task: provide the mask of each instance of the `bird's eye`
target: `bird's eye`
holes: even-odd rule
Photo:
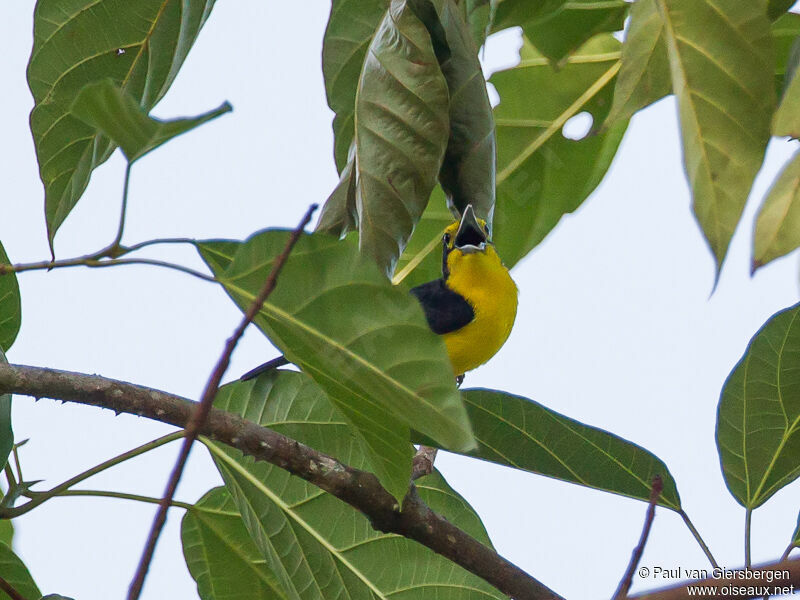
[[[445,233],[443,237],[443,241],[445,244],[449,244],[451,239],[451,235],[449,233]]]

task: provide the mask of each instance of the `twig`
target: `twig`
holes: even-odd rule
[[[440,554],[491,584],[505,594],[518,600],[559,600],[560,596],[526,573],[431,510],[419,500],[404,504],[402,512],[396,511],[396,500],[380,484],[374,475],[345,465],[292,439],[233,414],[212,407],[200,434],[242,451],[246,455],[268,462],[313,484],[345,502],[366,516],[376,528],[412,539]],[[197,403],[153,389],[96,376],[18,365],[0,364],[0,392],[51,398],[109,409],[152,419],[184,428],[194,412]]]
[[[28,512],[51,498],[62,494],[71,487],[109,468],[183,437],[183,432],[179,431],[160,437],[103,462],[46,491],[29,491],[23,495],[30,498],[29,502],[17,507],[0,508],[0,518],[8,519],[17,517]]]
[[[632,553],[631,559],[624,575],[614,596],[614,600],[625,600],[632,584],[634,573],[641,559],[654,519],[656,506],[660,495],[663,489],[663,479],[657,474],[653,479],[646,516],[639,541]]]
[[[0,576],[0,589],[8,595],[11,600],[26,600],[12,585]]]
[[[192,445],[204,426],[223,376],[229,364],[231,355],[245,330],[261,309],[264,303],[276,286],[277,278],[290,253],[317,208],[315,203],[308,209],[300,223],[291,234],[282,252],[276,259],[267,279],[232,335],[226,342],[224,349],[206,385],[200,401],[186,426],[184,441],[167,485],[163,498],[156,515],[136,572],[129,589],[128,600],[138,600],[145,580],[160,533],[165,523],[168,510],[181,477]]]

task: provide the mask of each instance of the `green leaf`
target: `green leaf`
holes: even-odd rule
[[[785,13],[795,4],[796,0],[768,0],[768,5],[767,10],[768,16],[771,21],[775,21]]]
[[[773,118],[772,129],[773,134],[780,136],[787,136],[797,139],[800,135],[800,80],[796,66],[790,71],[788,65],[786,74],[789,79],[777,110]]]
[[[326,232],[343,238],[349,231],[358,231],[358,216],[356,206],[356,180],[354,171],[355,161],[355,143],[351,143],[347,163],[341,173],[339,182],[324,204],[315,231]]]
[[[14,436],[11,421],[11,412],[12,394],[0,394],[0,470],[5,467],[14,444]],[[4,353],[0,348],[0,364],[9,364]]]
[[[0,574],[19,594],[25,598],[41,598],[42,595],[31,576],[27,568],[18,556],[4,543],[0,543]],[[10,600],[9,596],[0,589],[0,600]]]
[[[377,28],[387,11],[389,0],[333,0],[329,19],[323,41],[322,66],[328,105],[335,114],[333,125],[335,146],[334,151],[337,166],[340,173],[344,168],[348,159],[348,150],[354,138],[354,111],[356,90],[367,50]]]
[[[725,382],[718,407],[716,438],[724,477],[731,494],[746,508],[753,509],[761,505],[775,493],[800,475],[800,349],[800,304],[774,314],[752,338],[743,356]]]
[[[577,209],[601,181],[614,156],[628,123],[622,122],[602,133],[577,140],[564,138],[562,127],[577,114],[587,112],[597,126],[605,119],[611,104],[615,77],[620,67],[620,43],[610,35],[596,36],[569,59],[561,69],[556,70],[528,42],[522,47],[520,64],[513,68],[495,73],[491,79],[502,100],[495,110],[498,146],[498,194],[495,218],[494,239],[499,253],[508,267],[513,266],[543,239],[556,225],[562,216]]]
[[[770,25],[761,2],[742,2],[737,0],[656,0],[663,19],[672,76],[672,87],[677,96],[683,144],[684,165],[692,191],[694,212],[715,258],[718,276],[732,236],[741,215],[753,180],[761,165],[766,145],[770,136],[770,117],[774,108],[773,77],[774,54]]]
[[[412,455],[409,426],[422,431],[448,448],[466,450],[474,445],[469,422],[454,384],[453,373],[442,339],[431,332],[418,303],[408,292],[391,285],[349,240],[339,241],[326,234],[301,237],[281,273],[280,282],[254,321],[283,352],[323,387],[334,403],[352,423],[372,461],[371,468],[391,493],[402,499],[408,487]],[[286,242],[289,232],[272,230],[257,234],[241,245],[226,271],[214,269],[219,259],[207,262],[240,308],[249,307]],[[197,244],[204,258],[209,251],[218,255],[225,250],[217,241]]]
[[[427,0],[412,3],[415,15],[419,12],[423,24],[434,42],[435,52],[451,94],[449,108],[450,134],[444,159],[439,174],[439,180],[448,193],[448,201],[459,212],[464,210],[467,204],[472,204],[478,214],[491,222],[495,198],[495,136],[491,108],[475,45],[468,27],[462,18],[461,12],[451,0],[433,3]],[[317,229],[341,236],[358,228],[359,215],[357,210],[358,178],[355,169],[355,146],[351,144],[347,162],[341,174],[340,182],[325,204]],[[448,225],[452,220],[444,206],[431,209],[431,205],[440,202],[441,195],[434,191],[420,220],[424,220],[427,212],[447,213]],[[412,235],[419,240],[419,225],[427,232],[425,225],[419,222]],[[462,5],[463,12],[468,10],[467,5]]]
[[[427,203],[441,165],[449,135],[448,88],[436,57],[428,31],[404,0],[393,0],[390,7],[371,43],[365,59],[356,96],[355,122],[356,156],[356,191],[361,250],[374,258],[385,274],[390,275]]]
[[[233,260],[235,254],[241,246],[243,242],[231,240],[217,239],[219,240],[206,240],[195,244],[203,259],[214,273],[219,273],[223,272],[229,267]]]
[[[605,122],[607,126],[628,119],[636,112],[671,93],[671,81],[669,61],[663,35],[663,22],[656,6],[655,0],[638,0],[633,4],[622,52],[622,62],[615,86],[613,105]]]
[[[465,0],[462,4],[465,14],[465,20],[469,27],[476,48],[480,48],[484,43],[493,23],[493,19],[497,9],[498,0]]]
[[[130,94],[124,91],[109,78],[84,86],[78,94],[71,108],[71,113],[109,138],[120,148],[130,164],[173,138],[199,126],[206,122],[232,110],[231,105],[226,102],[216,109],[197,117],[173,119],[166,121],[150,117]]]
[[[292,599],[362,598],[366,599],[396,597],[422,598],[455,597],[466,600],[504,597],[486,583],[417,543],[399,536],[374,531],[364,516],[336,498],[268,463],[257,462],[232,449],[209,442],[209,449],[254,541]],[[363,468],[369,462],[350,433],[344,418],[327,400],[324,393],[305,374],[287,371],[273,371],[252,381],[235,383],[222,387],[214,406],[259,423],[333,456],[357,468]],[[485,544],[491,546],[480,520],[464,499],[451,489],[437,472],[418,481],[419,496],[434,510]],[[376,556],[391,557],[391,569],[385,560],[375,560]]]
[[[794,250],[800,245],[800,154],[795,153],[777,177],[760,209],[756,220],[753,256],[753,272],[765,264]]]
[[[446,150],[439,174],[439,180],[449,202],[461,214],[470,203],[477,215],[491,224],[495,203],[496,171],[495,160],[496,150],[495,129],[491,107],[483,74],[477,55],[477,48],[466,25],[452,0],[446,0],[443,4],[439,17],[449,48],[449,57],[440,64],[450,92],[449,110],[450,132]]]
[[[112,142],[70,114],[70,108],[80,90],[88,83],[110,78],[132,96],[147,113],[165,95],[213,7],[213,0],[140,0],[136,2],[121,0],[73,0],[67,5],[61,0],[38,0],[34,14],[34,42],[27,72],[28,81],[35,103],[30,122],[45,193],[45,209],[49,243],[52,249],[54,236],[87,187],[92,170],[107,160],[115,148]]]
[[[772,33],[776,59],[775,78],[776,84],[775,88],[777,96],[781,97],[797,64],[798,53],[796,49],[796,42],[800,34],[800,15],[793,13],[787,13],[776,20],[772,25]]]
[[[649,502],[653,477],[658,474],[662,477],[664,488],[659,500],[661,505],[677,511],[681,509],[677,487],[666,465],[653,454],[637,445],[604,430],[586,425],[556,412],[529,399],[498,391],[483,389],[469,389],[462,393],[479,447],[467,455],[499,464],[551,477],[572,483]],[[416,441],[423,443],[429,441],[423,438]]]
[[[0,519],[0,543],[6,544],[9,548],[13,547],[14,527],[10,519]]]
[[[16,273],[0,274],[0,350],[8,351],[18,335],[21,324],[21,298]],[[10,265],[11,263],[1,242],[0,245],[0,264]]]
[[[442,277],[442,238],[445,228],[454,222],[454,217],[447,207],[445,197],[441,187],[437,186],[434,190],[430,200],[407,246],[398,263],[392,282],[396,285],[401,283],[408,288]]]
[[[496,12],[492,27],[492,31],[499,31],[511,27],[524,26],[551,15],[555,12],[560,11],[567,0],[538,0],[534,3],[529,0],[500,0]]]
[[[210,490],[186,513],[182,521],[181,536],[184,554],[188,568],[198,587],[198,594],[202,600],[284,600],[288,597],[278,583],[276,577],[267,565],[248,533],[241,516],[227,489],[222,486]]]
[[[553,63],[560,66],[567,57],[598,33],[622,30],[629,4],[623,0],[573,0],[562,4],[561,9],[523,26],[524,36],[545,56]]]

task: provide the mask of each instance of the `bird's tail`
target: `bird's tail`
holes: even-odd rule
[[[264,373],[285,365],[289,364],[289,362],[284,355],[276,358],[264,363],[257,367],[249,371],[240,377],[240,381],[246,381],[254,378]]]

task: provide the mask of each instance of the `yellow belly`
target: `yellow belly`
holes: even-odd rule
[[[455,375],[460,375],[485,363],[502,347],[509,335],[515,319],[517,306],[517,287],[491,246],[486,253],[476,253],[449,257],[450,273],[446,284],[469,302],[475,314],[473,321],[464,327],[443,336]]]

